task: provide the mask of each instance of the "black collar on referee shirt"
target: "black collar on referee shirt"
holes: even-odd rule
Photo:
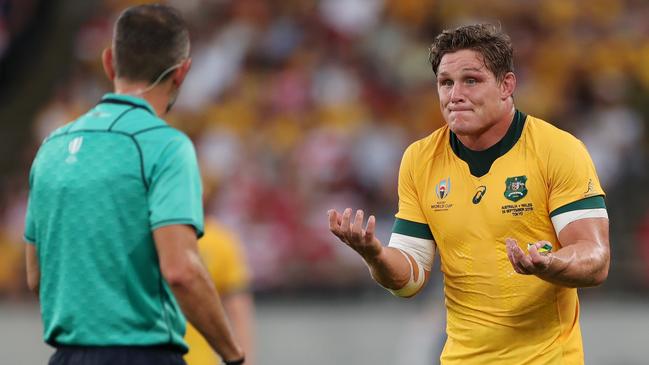
[[[155,114],[148,105],[145,105],[141,104],[128,100],[122,99],[118,97],[112,96],[107,96],[103,98],[102,99],[98,104],[108,103],[110,104],[114,104],[127,105],[136,108],[142,109],[146,111],[155,116]]]
[[[504,137],[494,145],[483,151],[475,151],[464,146],[454,132],[450,131],[450,144],[452,149],[457,156],[468,164],[470,171],[473,176],[480,177],[488,173],[493,163],[496,159],[509,151],[515,144],[521,136],[527,116],[525,113],[516,110],[513,120]]]

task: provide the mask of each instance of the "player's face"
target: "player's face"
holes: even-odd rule
[[[438,67],[437,78],[437,88],[440,100],[440,107],[445,120],[453,132],[460,136],[468,136],[474,138],[478,138],[496,124],[503,120],[503,115],[511,111],[505,109],[502,85],[496,80],[495,76],[485,65],[482,57],[478,52],[471,50],[461,50],[456,52],[445,54],[442,58]]]

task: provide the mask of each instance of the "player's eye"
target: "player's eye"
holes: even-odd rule
[[[444,80],[440,80],[439,84],[441,85],[439,86],[449,87],[453,86],[453,81],[449,79],[442,79]]]
[[[477,84],[477,80],[474,78],[467,78],[465,82],[469,85],[473,85]]]

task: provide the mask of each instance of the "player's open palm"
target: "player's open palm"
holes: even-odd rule
[[[357,210],[352,222],[352,208],[346,208],[341,215],[334,209],[328,210],[329,224],[330,231],[337,237],[358,253],[364,258],[368,259],[376,256],[382,251],[382,246],[380,242],[374,235],[376,223],[373,214],[369,217],[365,228],[363,228],[364,218],[364,210]]]
[[[551,263],[553,257],[551,253],[542,253],[538,251],[547,245],[552,246],[548,241],[539,241],[529,245],[528,252],[530,253],[526,255],[518,245],[516,240],[511,238],[506,238],[506,248],[508,257],[513,268],[517,273],[527,275],[536,275],[545,273],[548,269]]]

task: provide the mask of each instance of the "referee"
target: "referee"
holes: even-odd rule
[[[243,364],[243,352],[234,339],[217,293],[197,253],[197,238],[204,234],[200,176],[192,143],[187,136],[166,124],[160,117],[168,112],[190,67],[188,30],[176,9],[160,5],[143,5],[129,8],[120,15],[115,26],[112,46],[104,51],[102,59],[107,76],[114,84],[115,92],[105,95],[94,108],[76,120],[56,130],[43,142],[32,165],[30,173],[30,192],[25,231],[28,285],[39,295],[46,342],[57,349],[49,363],[54,365],[71,364],[185,364],[182,356],[188,349],[184,339],[186,316],[227,364]]]

